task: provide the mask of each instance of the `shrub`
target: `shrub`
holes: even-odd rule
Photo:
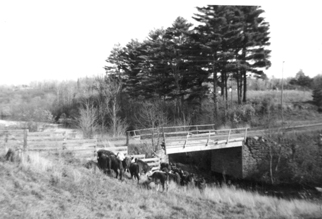
[[[322,109],[322,75],[321,75],[314,77],[313,86],[313,91],[312,93],[313,101],[318,107]]]

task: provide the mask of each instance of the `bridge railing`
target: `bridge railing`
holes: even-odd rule
[[[165,133],[169,136],[182,136],[186,134],[189,132],[200,133],[207,132],[210,130],[215,130],[215,125],[213,124],[204,124],[206,125],[202,125],[182,126],[160,127],[154,128],[140,129],[136,130],[128,131],[128,135],[136,139],[148,139],[164,133]]]
[[[207,140],[206,146],[210,141],[214,142],[215,141],[220,143],[233,141],[235,141],[231,139],[237,139],[240,141],[246,138],[247,134],[247,128],[223,129],[215,129],[215,124],[207,124],[205,125],[183,126],[163,127],[146,129],[134,130],[128,132],[128,136],[132,136],[133,139],[140,140],[157,138],[164,142],[167,145],[171,145],[178,141],[185,141],[184,146],[188,142],[198,142],[198,140]]]

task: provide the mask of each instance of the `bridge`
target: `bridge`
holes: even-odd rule
[[[142,144],[143,142],[148,143],[149,140],[151,145],[161,145],[167,155],[172,154],[190,152],[202,151],[236,147],[242,147],[243,143],[247,136],[247,128],[225,129],[215,129],[214,124],[208,124],[206,125],[178,126],[144,129],[130,131],[128,132],[127,145],[132,144]]]

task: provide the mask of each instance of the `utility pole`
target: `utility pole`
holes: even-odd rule
[[[283,78],[284,64],[285,61],[283,61],[282,64],[282,72],[281,87],[281,110],[282,122],[282,126],[284,124],[283,109]]]

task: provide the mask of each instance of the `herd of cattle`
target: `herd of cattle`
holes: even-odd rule
[[[121,180],[123,176],[123,172],[129,172],[131,176],[130,179],[136,178],[139,184],[141,174],[146,174],[147,176],[148,182],[154,182],[158,191],[161,184],[163,191],[168,189],[168,185],[170,181],[172,181],[179,185],[184,186],[195,186],[202,190],[206,187],[206,181],[203,177],[184,171],[180,168],[170,164],[166,163],[161,163],[159,170],[152,171],[152,168],[145,162],[139,159],[124,156],[121,152],[116,154],[108,150],[102,149],[97,152],[97,166],[106,174],[111,174],[112,169],[115,173],[115,177]]]

